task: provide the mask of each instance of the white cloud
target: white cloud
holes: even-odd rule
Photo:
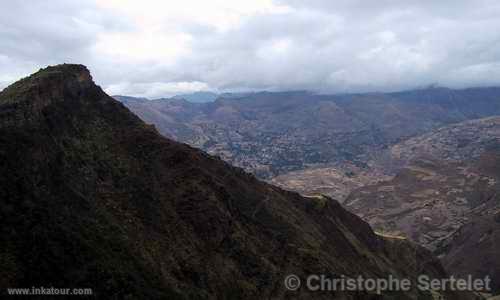
[[[45,65],[66,62],[84,63],[90,68],[97,82],[111,93],[156,97],[196,90],[306,89],[325,92],[406,89],[433,83],[454,87],[500,84],[500,54],[497,50],[500,45],[500,3],[492,0],[425,1],[297,0],[218,0],[212,1],[190,0],[120,0],[70,1],[56,0],[1,2],[0,7],[0,87]]]
[[[150,99],[165,97],[169,97],[186,92],[205,91],[209,90],[209,87],[204,82],[169,82],[167,83],[163,82],[137,83],[123,82],[118,84],[113,84],[107,87],[106,91],[111,95],[123,95],[152,98]]]

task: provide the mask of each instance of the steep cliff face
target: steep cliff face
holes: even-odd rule
[[[430,253],[403,240],[386,239],[374,234],[368,224],[345,210],[335,201],[325,197],[305,198],[259,181],[241,170],[191,147],[164,138],[152,127],[145,124],[120,103],[107,96],[92,80],[87,68],[80,65],[61,65],[47,68],[10,86],[0,94],[0,184],[0,285],[4,293],[6,287],[91,287],[96,297],[104,299],[223,299],[308,298],[374,299],[369,293],[348,294],[327,292],[287,291],[282,284],[285,276],[292,273],[304,278],[310,274],[344,274],[349,276],[384,277],[390,275],[413,278],[422,272],[436,278],[446,276],[441,266]],[[384,297],[423,299],[431,295],[413,290],[405,293],[388,293]],[[459,295],[446,295],[456,300]]]

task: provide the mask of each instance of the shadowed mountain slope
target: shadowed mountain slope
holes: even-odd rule
[[[338,292],[287,291],[283,286],[284,276],[294,273],[303,278],[309,274],[340,274],[371,277],[394,275],[414,279],[419,274],[428,274],[432,277],[446,277],[440,263],[428,252],[404,240],[388,239],[375,235],[367,224],[329,198],[305,198],[259,181],[241,170],[191,147],[166,139],[95,85],[87,69],[80,65],[62,65],[43,69],[5,89],[0,95],[0,172],[0,217],[1,242],[0,253],[0,287],[52,286],[57,287],[91,287],[98,299],[264,299],[268,298],[367,299],[381,298],[367,293],[345,294]],[[431,296],[414,290],[383,296],[389,299],[425,299]],[[448,299],[457,299],[457,295],[449,294]]]
[[[492,288],[497,294],[500,293],[500,260],[498,257],[498,250],[500,247],[500,211],[498,208],[495,212],[473,216],[469,222],[463,226],[456,232],[444,251],[443,257],[443,261],[448,271],[458,276],[465,277],[471,275],[476,278],[483,278],[488,275],[492,280]]]

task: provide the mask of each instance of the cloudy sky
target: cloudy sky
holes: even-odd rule
[[[47,0],[0,1],[0,88],[44,66],[66,62],[86,64],[97,82],[111,94],[157,97],[198,90],[229,91],[264,90],[310,90],[320,92],[347,92],[399,90],[435,84],[452,87],[500,85],[500,2],[495,0],[377,0],[210,0]]]

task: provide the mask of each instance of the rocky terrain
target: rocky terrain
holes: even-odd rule
[[[480,210],[497,206],[498,200],[494,198],[500,187],[500,177],[487,175],[473,165],[467,166],[456,164],[444,164],[440,162],[422,159],[413,162],[398,173],[393,179],[366,186],[352,192],[344,203],[346,207],[368,221],[377,230],[395,235],[404,235],[415,241],[432,249],[436,249],[441,241],[447,238],[468,221],[473,210]]]
[[[287,291],[283,286],[284,276],[292,273],[303,277],[309,274],[343,274],[350,276],[380,277],[389,275],[412,278],[423,273],[435,278],[447,276],[438,260],[428,251],[405,240],[382,237],[374,233],[368,224],[344,209],[335,201],[327,197],[304,197],[259,181],[251,175],[201,151],[160,136],[154,127],[144,123],[120,103],[107,96],[92,80],[89,71],[82,65],[62,65],[46,68],[10,86],[0,93],[0,171],[8,176],[0,176],[0,226],[2,243],[0,249],[0,286],[5,293],[5,287],[90,287],[98,299],[264,299],[268,298],[323,299],[433,299],[431,294],[417,291],[389,293],[377,296],[364,291],[353,294],[335,292]],[[446,299],[464,299],[470,296],[445,292]]]
[[[471,274],[477,277],[489,276],[494,279],[496,292],[499,292],[500,268],[497,252],[499,240],[495,232],[500,228],[497,221],[500,205],[498,198],[500,190],[500,157],[499,138],[500,118],[488,118],[458,124],[445,127],[420,137],[414,138],[392,147],[391,152],[406,165],[393,179],[360,188],[352,193],[345,202],[346,207],[365,219],[378,231],[393,235],[405,236],[427,247],[440,256],[450,272],[457,275]]]
[[[391,147],[390,152],[392,158],[400,164],[404,165],[413,160],[424,157],[445,162],[467,162],[478,159],[487,148],[496,146],[500,144],[500,117],[496,116],[487,118],[477,119],[446,126],[422,135],[404,141]]]
[[[316,195],[320,194],[329,196],[341,202],[345,200],[353,190],[382,181],[391,179],[392,177],[382,172],[369,168],[361,168],[354,166],[350,166],[346,164],[343,169],[332,167],[323,167],[309,168],[302,170],[289,172],[275,177],[270,180],[270,183],[292,191],[296,191],[304,195]]]

